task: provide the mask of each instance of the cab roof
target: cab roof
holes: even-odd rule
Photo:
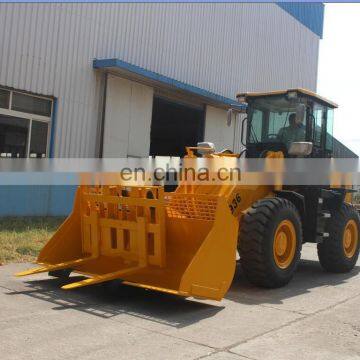
[[[310,90],[299,88],[295,89],[281,90],[274,91],[264,92],[255,92],[237,93],[236,98],[244,97],[245,99],[252,98],[271,96],[280,95],[285,95],[289,93],[296,92],[300,95],[304,95],[324,104],[332,108],[337,108],[338,106],[337,104],[320,96]]]

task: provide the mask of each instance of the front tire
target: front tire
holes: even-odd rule
[[[299,213],[293,203],[286,199],[278,198],[258,200],[244,216],[241,226],[238,247],[242,269],[245,275],[250,282],[261,287],[272,288],[276,288],[286,285],[292,278],[297,267],[300,258],[302,243],[302,227]]]
[[[317,247],[319,260],[321,265],[326,271],[336,273],[345,273],[351,271],[354,267],[358,259],[360,242],[359,238],[360,232],[360,221],[358,212],[352,205],[343,203],[340,209],[331,210],[331,218],[327,221],[326,230],[329,234],[329,237],[324,239],[322,243],[319,243]]]

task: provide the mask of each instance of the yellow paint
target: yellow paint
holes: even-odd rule
[[[351,219],[347,223],[344,230],[343,237],[343,246],[344,252],[346,257],[351,258],[353,257],[356,252],[358,246],[359,238],[359,230],[355,221]]]
[[[282,174],[284,166],[284,155],[282,151],[269,151],[266,153],[265,162],[265,171],[268,171],[274,173],[275,178],[274,182],[276,185],[274,186],[274,190],[278,191],[282,190],[283,178]]]
[[[175,192],[165,193],[162,186],[126,186],[122,185],[106,186],[82,186],[77,189],[73,211],[41,251],[37,261],[40,267],[19,273],[18,276],[22,276],[70,268],[76,273],[87,276],[86,279],[65,285],[61,288],[68,290],[115,279],[122,279],[126,284],[183,296],[191,296],[219,300],[225,295],[231,284],[235,270],[238,235],[242,217],[257,200],[274,196],[273,190],[282,188],[282,181],[280,176],[277,186],[251,185],[242,185],[226,182],[214,185],[203,185],[184,181],[180,183]],[[287,268],[292,262],[296,249],[296,234],[293,224],[288,220],[282,221],[276,231],[273,251],[276,264],[281,268]],[[358,233],[350,222],[344,237],[344,250],[350,255],[358,241]],[[281,170],[283,156],[282,152],[268,152],[266,161],[270,171]],[[208,154],[206,158],[215,159],[222,165],[228,166],[237,159],[231,154]],[[196,159],[193,152],[196,148],[189,148],[186,159],[191,167]],[[275,170],[272,161],[280,161]]]
[[[42,250],[37,260],[41,266],[18,274],[20,276],[69,268],[76,272],[87,276],[87,279],[65,285],[62,289],[72,289],[118,278],[131,285],[180,295],[219,300],[224,296],[231,284],[235,270],[239,220],[245,211],[257,200],[272,194],[272,186],[241,186],[236,184],[204,185],[193,184],[183,181],[173,193],[165,193],[162,186],[82,186],[78,188],[72,213]],[[216,158],[222,164],[234,157],[233,154],[223,155],[213,154],[207,157]],[[193,149],[188,149],[187,161],[194,160]]]
[[[62,289],[72,289],[115,279],[121,279],[127,284],[143,288],[179,295],[221,300],[231,285],[235,270],[238,235],[242,217],[257,200],[274,196],[274,190],[282,190],[283,153],[268,151],[265,162],[267,171],[275,173],[275,186],[255,185],[240,185],[236,182],[223,182],[205,185],[189,181],[181,181],[175,192],[165,193],[162,186],[149,186],[131,181],[131,185],[81,186],[77,190],[73,211],[41,251],[37,261],[40,267],[22,272],[16,275],[22,276],[62,269],[71,269],[75,272],[86,275],[87,279],[65,285]],[[294,225],[288,220],[284,220],[279,225],[275,233],[273,248],[274,261],[280,269],[286,269],[292,262],[295,256],[297,239]],[[345,231],[343,241],[345,253],[349,256],[355,252],[358,241],[358,228],[349,222]],[[239,154],[225,153],[207,153],[203,158],[217,160],[217,166],[210,170],[216,171],[220,162],[227,170],[232,162],[236,163]],[[325,101],[329,106],[336,107],[336,105],[304,89],[297,89],[267,93],[247,93],[248,97],[282,94],[294,91]],[[185,161],[190,164],[190,168],[197,168],[192,164],[197,161],[194,151],[200,150],[209,151],[209,148],[187,147]],[[117,175],[112,174],[115,183],[119,183]],[[96,176],[107,178],[105,173]],[[334,177],[333,181],[337,183],[338,179]]]
[[[275,232],[273,246],[273,251],[274,259],[276,264],[279,268],[284,269],[288,268],[291,264],[294,258],[296,249],[297,240],[296,235],[295,228],[293,224],[290,220],[283,220],[278,226]]]

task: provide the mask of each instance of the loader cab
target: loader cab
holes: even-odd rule
[[[237,94],[238,102],[247,104],[247,114],[246,129],[246,156],[251,158],[262,157],[269,151],[282,151],[287,158],[292,156],[289,152],[292,143],[297,142],[303,142],[312,143],[312,148],[311,153],[306,156],[315,158],[332,157],[333,151],[333,112],[337,105],[307,90],[301,89],[293,89],[295,90],[277,91],[266,93],[255,93]],[[245,131],[245,124],[243,128]]]

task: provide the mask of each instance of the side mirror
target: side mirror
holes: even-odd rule
[[[289,149],[288,151],[289,155],[298,156],[307,156],[311,154],[313,147],[313,143],[311,142],[292,142],[290,145]]]
[[[239,105],[237,104],[236,106],[235,103],[233,108],[228,109],[227,114],[227,118],[226,122],[228,127],[229,127],[232,125],[232,121],[236,119],[239,114],[246,114],[246,107],[241,108],[235,107]]]
[[[228,127],[230,127],[232,123],[233,113],[233,109],[229,109],[227,112],[227,120],[226,122]]]
[[[296,117],[295,122],[298,124],[302,124],[303,122],[306,110],[306,106],[303,104],[301,103],[297,105],[296,110]]]
[[[211,154],[215,153],[215,146],[213,143],[209,142],[198,142],[197,145],[197,152],[201,155]]]

